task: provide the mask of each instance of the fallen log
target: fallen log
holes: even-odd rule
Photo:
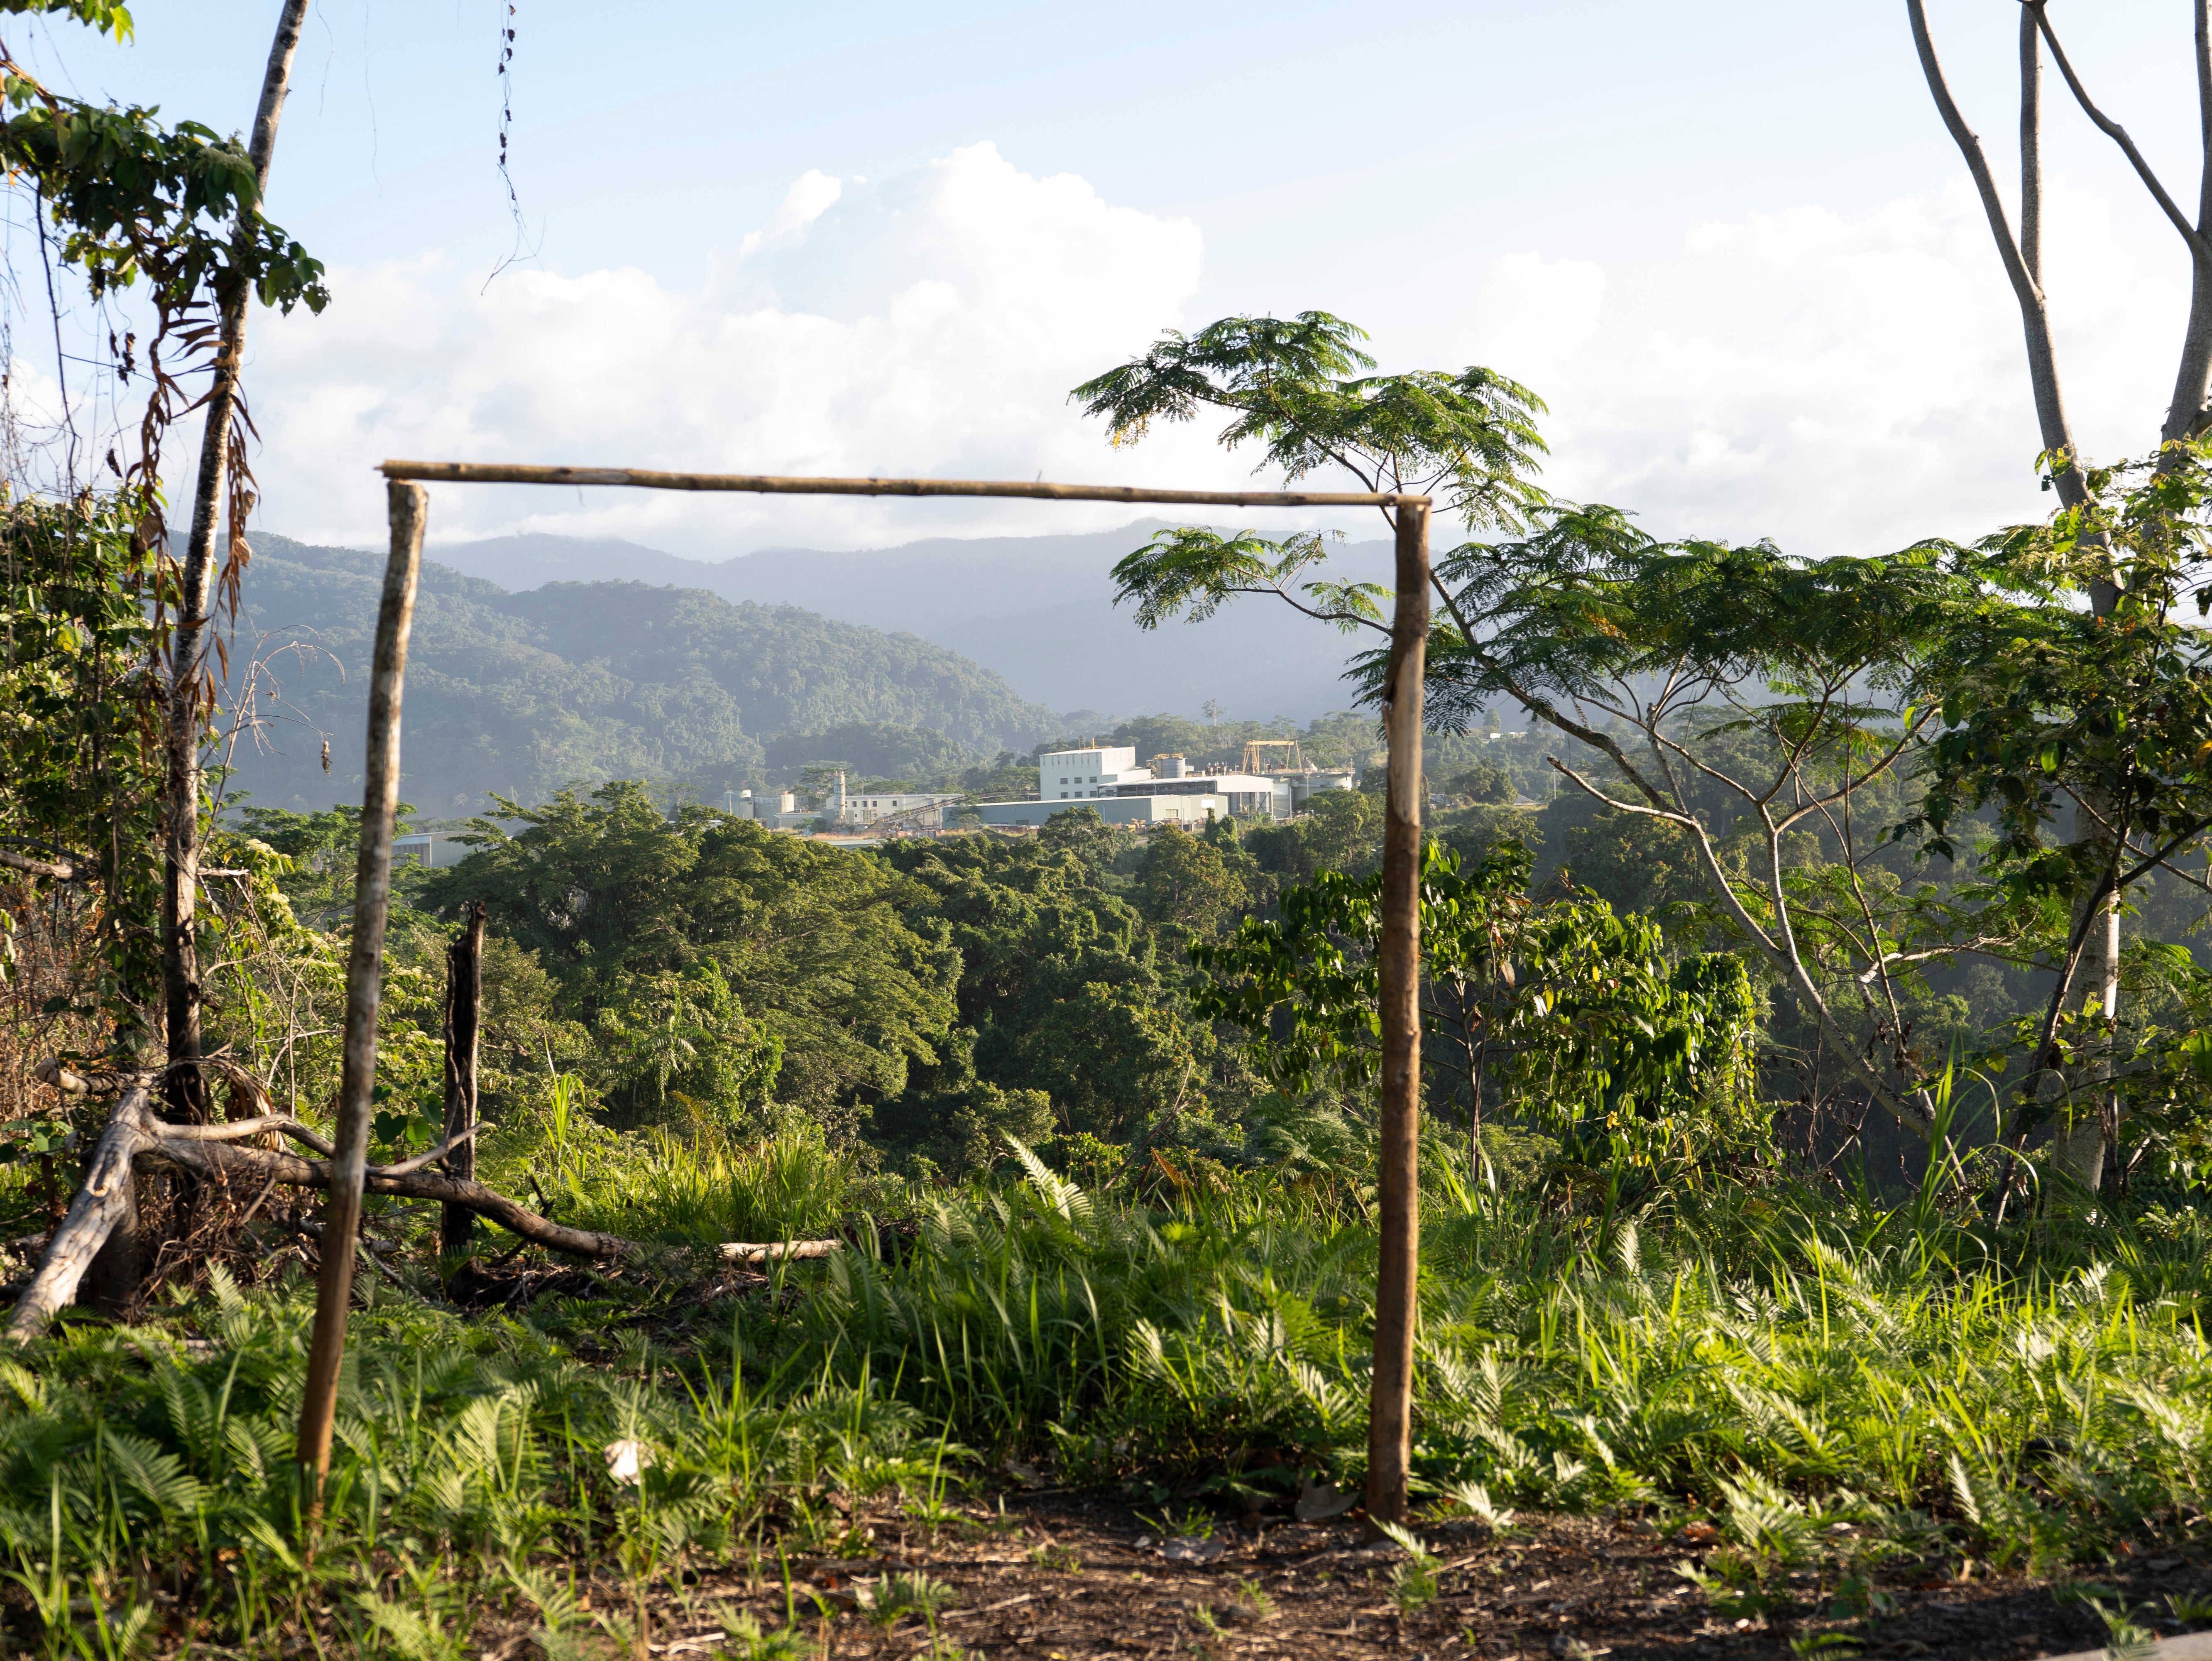
[[[718,1248],[719,1254],[726,1259],[750,1264],[758,1264],[776,1260],[799,1260],[824,1258],[843,1249],[844,1241],[836,1238],[763,1243],[727,1242]]]
[[[118,1104],[88,1164],[84,1182],[75,1195],[62,1224],[56,1229],[35,1275],[16,1303],[5,1336],[18,1343],[42,1332],[57,1311],[73,1299],[96,1255],[132,1211],[132,1174],[137,1156],[156,1144],[155,1125],[149,1109],[149,1086],[143,1080],[134,1085]]]
[[[32,1066],[33,1077],[66,1095],[114,1095],[128,1088],[143,1075],[137,1072],[108,1073],[80,1073],[57,1057],[43,1057]],[[225,1056],[204,1056],[189,1065],[218,1075],[246,1092],[257,1104],[266,1104],[266,1088],[252,1074]]]
[[[127,1089],[136,1078],[136,1074],[81,1074],[55,1057],[46,1057],[33,1064],[33,1077],[66,1095],[111,1094]]]
[[[364,1174],[366,1193],[462,1205],[515,1234],[566,1254],[597,1260],[629,1256],[642,1250],[637,1241],[568,1227],[534,1214],[514,1200],[473,1182],[415,1170],[370,1166]],[[153,1141],[143,1151],[147,1158],[216,1182],[235,1176],[326,1190],[331,1184],[331,1165],[264,1149],[240,1147],[227,1142],[165,1137]]]
[[[46,1247],[38,1271],[21,1292],[4,1336],[14,1343],[35,1336],[75,1298],[96,1256],[130,1215],[133,1169],[149,1165],[185,1172],[212,1184],[244,1182],[329,1190],[332,1164],[238,1142],[268,1133],[278,1133],[326,1155],[333,1150],[329,1139],[283,1114],[208,1125],[171,1125],[151,1112],[149,1080],[142,1075],[130,1086],[94,1150],[84,1182]],[[392,1165],[366,1167],[364,1192],[463,1208],[526,1241],[568,1256],[604,1262],[631,1257],[646,1248],[633,1239],[562,1226],[474,1181],[422,1169],[473,1138],[475,1129]],[[715,1249],[723,1259],[744,1264],[822,1259],[844,1249],[842,1239],[730,1243]]]
[[[79,867],[74,863],[59,863],[39,860],[0,849],[0,867],[33,875],[43,876],[64,882],[72,882],[80,879]]]
[[[464,1138],[457,1138],[401,1164],[366,1168],[365,1192],[461,1206],[527,1240],[567,1255],[600,1260],[625,1258],[646,1250],[638,1241],[559,1225],[473,1180],[423,1171],[419,1168]],[[195,1127],[190,1138],[163,1135],[140,1155],[218,1182],[234,1174],[295,1186],[328,1189],[330,1165],[258,1148],[240,1148],[206,1135],[207,1129],[233,1127]],[[821,1259],[843,1249],[843,1240],[830,1238],[763,1243],[732,1242],[716,1247],[719,1256],[734,1262],[757,1264],[771,1261]]]
[[[265,1115],[251,1119],[233,1121],[205,1125],[164,1125],[161,1134],[165,1140],[217,1142],[240,1140],[270,1132],[281,1133],[327,1156],[334,1153],[334,1145],[325,1137],[286,1115]]]

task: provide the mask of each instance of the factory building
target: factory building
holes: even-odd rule
[[[444,867],[457,865],[475,849],[459,841],[453,833],[419,831],[397,836],[392,842],[392,857],[395,863],[413,863],[429,867]]]
[[[917,830],[943,828],[945,808],[963,800],[957,794],[866,791],[848,794],[845,775],[840,772],[825,814],[840,829],[864,828],[895,821],[900,827]]]
[[[1290,818],[1317,790],[1353,788],[1352,773],[1309,769],[1284,772],[1193,768],[1182,755],[1159,756],[1140,767],[1132,746],[1098,746],[1043,753],[1039,758],[1040,785],[1037,800],[984,804],[978,809],[986,825],[1040,825],[1054,813],[1080,806],[1095,808],[1108,824],[1176,823],[1201,825],[1208,817],[1262,816],[1279,820]]]
[[[852,791],[842,772],[821,810],[800,806],[793,792],[751,791],[726,793],[725,809],[738,817],[753,818],[775,829],[811,829],[818,819],[826,819],[836,829],[848,830],[883,825],[916,830],[942,828],[946,807],[961,800],[960,795],[902,791]]]
[[[772,829],[804,829],[811,827],[818,816],[814,810],[799,808],[794,793],[746,790],[725,794],[725,810],[738,818],[751,818]]]

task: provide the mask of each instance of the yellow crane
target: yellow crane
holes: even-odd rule
[[[1248,776],[1262,773],[1261,751],[1286,750],[1290,752],[1287,763],[1272,770],[1299,770],[1304,765],[1299,743],[1295,739],[1250,740],[1245,744],[1243,770]]]

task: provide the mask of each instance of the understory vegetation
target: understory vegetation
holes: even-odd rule
[[[687,1299],[700,1267],[675,1247],[646,1270],[504,1314],[443,1308],[429,1264],[363,1287],[325,1517],[304,1530],[289,1449],[312,1299],[295,1269],[245,1292],[222,1269],[127,1329],[76,1323],[0,1368],[0,1542],[50,1652],[124,1652],[161,1634],[282,1653],[309,1638],[358,1654],[463,1655],[481,1621],[524,1621],[554,1655],[632,1637],[648,1588],[679,1589],[688,1569],[735,1561],[789,1586],[794,1560],[873,1557],[881,1548],[850,1520],[863,1500],[925,1536],[1011,1459],[1191,1518],[1285,1503],[1315,1482],[1355,1482],[1364,1448],[1364,1342],[1374,1244],[1357,1188],[1248,1178],[1144,1193],[1082,1189],[1031,1159],[1017,1179],[950,1194],[869,1181],[816,1146],[771,1142],[699,1159],[623,1196],[630,1226],[673,1240],[739,1221],[774,1236],[866,1214],[885,1228],[825,1264],[792,1265],[725,1296]],[[1515,1511],[1626,1509],[1721,1542],[1699,1573],[1723,1613],[1777,1607],[1788,1569],[1822,1562],[1849,1613],[1878,1614],[1885,1567],[1940,1561],[2046,1573],[2195,1532],[2212,1476],[2212,1360],[2200,1331],[2208,1240],[2194,1216],[1995,1232],[1947,1218],[1932,1189],[1898,1204],[1787,1188],[1679,1201],[1609,1228],[1522,1190],[1472,1189],[1445,1177],[1426,1194],[1416,1459],[1422,1512],[1511,1529]],[[804,1627],[821,1618],[804,1585],[790,1595]]]
[[[443,1135],[448,950],[484,906],[476,1177],[558,1224],[635,1244],[583,1267],[479,1225],[466,1251],[442,1250],[436,1204],[371,1196],[331,1478],[312,1517],[292,1453],[319,1250],[310,1197],[141,1177],[148,1265],[124,1299],[73,1312],[0,1365],[0,1560],[18,1633],[53,1654],[181,1647],[459,1656],[505,1632],[560,1656],[639,1643],[708,1571],[786,1589],[781,1622],[701,1604],[736,1655],[778,1655],[838,1619],[804,1564],[879,1558],[882,1534],[961,1527],[1012,1469],[1118,1498],[1194,1531],[1363,1482],[1378,1251],[1376,995],[1382,782],[1375,770],[1290,821],[1121,829],[1079,807],[1032,833],[955,833],[846,848],[617,782],[470,821],[459,863],[399,867],[387,921],[371,1157],[405,1161]],[[1707,1546],[1685,1568],[1723,1619],[1787,1619],[1813,1573],[1832,1620],[1877,1622],[1898,1575],[2066,1573],[2202,1535],[2212,1460],[2203,1185],[2209,996],[2185,872],[2137,873],[2122,1023],[2058,1027],[2114,1104],[2112,1159],[2091,1179],[2061,1158],[2080,1112],[2036,1080],[2072,867],[2008,843],[2002,791],[1926,829],[1946,753],[1866,777],[1861,720],[1786,706],[1756,721],[1599,727],[1561,758],[1605,792],[1634,778],[1631,742],[1698,760],[1683,824],[1520,794],[1526,733],[1441,740],[1422,870],[1424,1181],[1413,1470],[1416,1521],[1510,1531],[1516,1515],[1613,1513]],[[16,756],[15,846],[111,850],[98,882],[26,874],[9,907],[8,1135],[0,1227],[35,1256],[109,1108],[29,1082],[43,1058],[91,1076],[128,1072],[162,1020],[146,937],[149,778],[127,740],[145,647],[120,525],[66,527],[25,506],[10,523],[26,566],[70,546],[108,562],[41,581],[82,620],[80,650],[7,684],[48,740]],[[210,800],[200,1020],[235,1087],[219,1111],[331,1123],[360,818]],[[1729,782],[1780,764],[1802,784],[1838,766],[1879,836],[1833,821],[1771,843],[1790,861],[1778,885],[1724,815]],[[1851,1073],[1782,964],[1751,944],[1778,914],[1793,919],[1807,978],[1877,1077]],[[733,1262],[726,1242],[834,1241],[816,1257]],[[1917,1138],[1876,1114],[1881,1088],[1929,1114]],[[1791,737],[1826,720],[1841,733],[1826,761]],[[1869,983],[1869,941],[1882,941],[1883,998],[1842,1001]],[[70,792],[97,753],[116,788]]]

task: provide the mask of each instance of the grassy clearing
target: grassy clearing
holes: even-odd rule
[[[894,1496],[923,1525],[960,1485],[1016,1455],[1184,1513],[1360,1476],[1372,1234],[1329,1196],[1252,1180],[1159,1208],[1076,1188],[1035,1165],[1027,1177],[915,1207],[898,1247],[791,1269],[783,1294],[721,1305],[675,1354],[606,1302],[541,1305],[523,1317],[461,1317],[386,1290],[358,1320],[326,1516],[308,1554],[289,1455],[310,1299],[304,1284],[241,1293],[228,1282],[130,1332],[83,1323],[0,1367],[0,1546],[21,1629],[51,1653],[122,1654],[161,1634],[276,1655],[309,1639],[358,1654],[460,1655],[480,1621],[525,1615],[548,1632],[633,1637],[630,1609],[577,1607],[573,1566],[617,1564],[625,1585],[680,1587],[687,1567],[737,1560],[774,1579],[782,1557],[866,1554],[848,1520],[854,1498]],[[1843,1532],[1871,1563],[1885,1550],[2046,1570],[2200,1530],[2212,1463],[2212,1363],[2202,1330],[2207,1238],[2195,1215],[1990,1238],[1932,1214],[1773,1189],[1674,1204],[1611,1228],[1511,1196],[1433,1193],[1426,1214],[1418,1469],[1437,1512],[1637,1508],[1671,1530],[1698,1516],[1723,1540],[1701,1581],[1718,1608],[1757,1610],[1776,1576]],[[785,1143],[685,1157],[677,1143],[601,1206],[673,1238],[771,1235],[821,1226],[853,1193],[854,1171]]]

